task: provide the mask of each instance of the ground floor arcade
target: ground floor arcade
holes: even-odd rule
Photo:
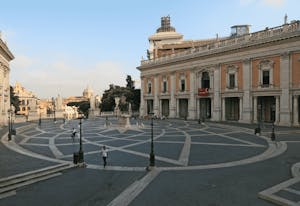
[[[216,100],[214,96],[198,97],[193,99],[185,97],[181,98],[173,98],[175,99],[168,98],[158,99],[156,102],[155,99],[146,99],[143,110],[142,115],[145,115],[153,113],[159,117],[193,119],[198,119],[202,121],[208,120],[217,121],[236,121],[248,123],[254,123],[263,122],[274,123],[277,125],[287,125],[300,126],[300,95],[291,95],[289,101],[282,101],[280,95],[265,95],[257,94],[254,96],[250,96],[247,102],[244,102],[248,99],[241,95],[231,96],[222,96]],[[285,102],[289,102],[289,105],[281,105]]]

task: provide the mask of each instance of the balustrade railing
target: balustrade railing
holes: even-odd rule
[[[252,33],[246,34],[242,36],[234,37],[229,37],[225,39],[217,41],[216,42],[205,45],[200,46],[200,47],[188,49],[188,50],[163,57],[150,60],[142,60],[141,63],[142,66],[154,63],[158,63],[192,54],[200,53],[209,51],[222,48],[229,46],[232,46],[244,43],[251,42],[268,38],[281,35],[285,33],[289,33],[297,31],[300,31],[300,21],[294,21],[289,24],[285,24],[281,26],[271,28],[267,28],[264,30]]]

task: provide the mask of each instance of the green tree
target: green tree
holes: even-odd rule
[[[129,104],[130,102],[133,111],[138,111],[140,103],[140,89],[135,89],[134,85],[134,81],[132,79],[130,75],[127,75],[126,81],[127,83],[126,87],[121,87],[113,84],[109,85],[109,89],[104,91],[102,98],[102,100],[100,106],[101,111],[113,111],[115,107],[115,97],[120,97],[125,96],[126,98],[126,102],[120,102],[119,107],[121,111],[128,111]]]
[[[79,112],[85,115],[86,116],[88,116],[88,112],[90,107],[90,105],[89,101],[83,101],[79,102],[70,102],[66,105],[70,106],[74,106],[78,107]]]
[[[16,96],[14,92],[14,90],[12,86],[10,86],[10,103],[13,104],[14,108],[15,106],[15,113],[20,110],[20,106],[19,108],[20,103],[19,96]]]

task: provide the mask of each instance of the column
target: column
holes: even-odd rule
[[[222,121],[226,121],[225,114],[225,97],[222,97]]]
[[[252,120],[251,116],[252,110],[252,102],[250,90],[251,90],[251,60],[249,59],[245,59],[243,62],[243,66],[242,70],[243,74],[243,89],[244,91],[242,99],[243,99],[242,101],[243,103],[241,109],[242,107],[242,115],[239,117],[243,117],[240,120],[244,122],[246,122],[250,123]]]
[[[173,73],[175,72],[171,73],[170,80],[170,85],[171,83],[170,88],[170,110],[169,117],[171,118],[175,118],[176,116],[176,103],[175,96],[176,86],[176,82],[175,73]]]
[[[296,96],[293,96],[294,99],[293,104],[293,108],[294,106],[293,111],[293,125],[295,126],[299,126],[299,107],[298,109],[299,101],[298,103],[299,96],[295,95]]]
[[[144,96],[145,82],[144,77],[141,77],[141,85],[140,96],[141,94],[140,99],[141,99],[140,106],[140,117],[142,117],[146,115],[146,110],[145,105],[146,107]]]
[[[197,114],[196,118],[199,119],[201,117],[200,114],[200,100],[199,97],[196,101],[196,108]]]
[[[179,118],[179,99],[176,99],[176,116],[174,117]]]
[[[220,92],[221,72],[220,65],[216,65],[213,71],[213,87],[212,87],[214,94],[213,100],[212,115],[212,120],[217,121],[223,120],[225,120],[225,114],[223,119],[223,115],[221,115],[221,101]],[[222,111],[223,113],[223,109],[222,107]],[[225,113],[225,110],[224,111]]]
[[[154,78],[154,107],[153,109],[154,115],[159,116],[160,116],[159,111],[159,105],[158,90],[158,86],[159,88],[158,81],[158,75],[155,75]]]
[[[275,124],[278,124],[280,120],[280,97],[278,96],[274,97],[276,98],[275,101]]]
[[[253,97],[253,104],[254,102],[253,109],[253,122],[256,123],[257,123],[257,97],[255,97],[257,96]]]
[[[189,91],[190,95],[188,104],[188,119],[196,119],[195,101],[195,73],[193,68],[190,72],[190,93]]]
[[[281,53],[280,62],[280,86],[282,93],[281,91],[280,104],[280,121],[279,123],[280,125],[289,126],[291,125],[291,120],[290,115],[291,111],[290,104],[290,93],[289,89],[290,75],[290,71],[289,54],[290,53],[286,52],[282,54]]]
[[[239,121],[243,121],[243,115],[242,117],[243,111],[243,99],[241,96],[239,99]]]

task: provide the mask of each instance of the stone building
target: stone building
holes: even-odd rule
[[[238,25],[231,27],[232,31],[230,36],[221,38],[217,36],[211,39],[192,41],[185,41],[170,24],[170,17],[162,17],[161,26],[154,35],[149,37],[148,60],[141,60],[141,65],[137,68],[141,73],[141,98],[140,115],[144,116],[153,112],[158,116],[165,116],[171,118],[204,119],[209,119],[215,121],[236,121],[249,123],[264,122],[274,122],[278,125],[292,125],[299,126],[300,112],[300,21],[294,21],[288,23],[285,17],[284,24],[273,28],[266,28],[260,31],[250,33],[248,25]]]
[[[2,125],[6,125],[8,121],[8,112],[10,109],[10,88],[9,77],[10,71],[9,62],[13,60],[14,58],[13,54],[11,52],[4,41],[1,38],[1,31],[0,33],[0,126]]]
[[[38,108],[39,102],[39,100],[33,92],[26,89],[18,82],[17,81],[13,89],[15,94],[15,95],[19,97],[20,104],[19,105],[19,111],[16,113],[20,115],[31,116],[37,116],[38,111],[39,107]]]

